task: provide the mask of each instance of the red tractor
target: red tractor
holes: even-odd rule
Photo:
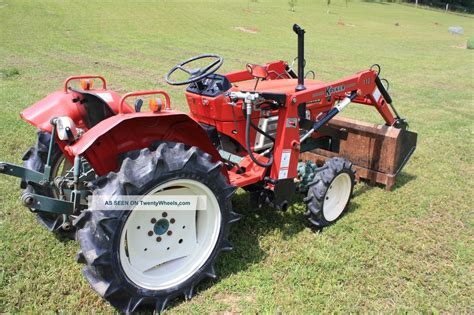
[[[75,235],[81,247],[77,260],[85,265],[83,272],[91,287],[115,307],[124,312],[131,312],[140,307],[152,307],[161,312],[172,298],[183,294],[187,300],[193,296],[193,288],[204,278],[217,278],[214,266],[218,253],[233,248],[227,240],[228,225],[240,219],[232,210],[231,198],[238,186],[248,191],[253,206],[267,205],[283,211],[290,205],[295,192],[304,193],[309,225],[318,230],[339,219],[349,204],[358,170],[358,177],[390,186],[416,147],[416,134],[406,130],[407,124],[395,110],[377,65],[347,78],[330,83],[304,78],[304,30],[295,24],[293,29],[298,35],[298,71],[282,60],[263,65],[248,64],[244,70],[225,74],[217,74],[224,58],[216,55],[206,54],[189,59],[173,67],[165,78],[170,85],[187,85],[186,97],[190,110],[189,114],[172,109],[170,98],[165,91],[142,91],[120,95],[108,89],[102,76],[73,76],[64,81],[64,89],[51,94],[22,112],[22,119],[39,129],[37,144],[25,153],[23,167],[0,162],[0,172],[20,177],[23,190],[22,203],[36,213],[38,220],[52,231],[71,237]],[[109,209],[90,202],[95,198],[108,198],[117,202],[123,196],[161,197],[172,196],[197,196],[192,208],[185,211],[160,209],[141,211],[132,206],[121,209]],[[352,102],[374,107],[386,122],[383,127],[332,118]],[[142,111],[143,98],[149,99],[150,111]],[[175,81],[177,71],[188,76],[185,80]],[[70,82],[80,80],[81,88],[70,88]],[[207,66],[195,67],[196,62],[208,61]],[[99,79],[102,83],[102,88],[92,88]],[[130,99],[135,99],[134,106],[129,106]]]

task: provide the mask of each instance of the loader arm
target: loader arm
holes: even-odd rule
[[[407,126],[406,120],[400,117],[392,104],[392,99],[383,85],[376,71],[367,69],[352,76],[315,89],[309,89],[295,93],[296,102],[306,104],[306,109],[311,111],[312,118],[315,122],[312,129],[301,139],[304,140],[310,136],[315,137],[325,136],[331,138],[331,146],[324,148],[314,148],[307,152],[303,149],[301,157],[304,160],[311,160],[317,163],[322,163],[326,160],[333,157],[342,157],[354,163],[357,178],[366,180],[373,185],[377,183],[385,185],[387,190],[391,190],[395,184],[395,179],[416,149],[417,133],[406,130]],[[334,117],[346,106],[352,102],[375,107],[385,122],[385,126],[367,123],[351,119]],[[323,117],[317,117],[323,107],[327,111]]]
[[[337,101],[343,100],[346,96],[352,92],[356,92],[356,97],[352,99],[352,102],[371,106],[375,107],[384,120],[386,124],[390,126],[394,125],[399,118],[391,109],[391,99],[388,93],[382,85],[377,84],[379,80],[376,70],[366,70],[358,73],[350,77],[340,80],[331,83],[314,89],[308,89],[295,93],[296,101],[297,104],[306,103],[306,109],[311,111],[313,121],[322,107],[326,107],[330,108],[335,106]]]

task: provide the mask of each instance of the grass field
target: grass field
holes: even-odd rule
[[[474,18],[399,5],[360,2],[335,0],[328,14],[325,1],[300,0],[292,14],[286,0],[230,1],[26,1],[0,0],[0,160],[19,163],[23,153],[35,140],[35,129],[20,120],[18,112],[61,86],[64,78],[73,74],[100,73],[107,77],[110,88],[123,92],[161,87],[170,91],[174,107],[186,110],[183,89],[167,86],[162,77],[171,66],[188,57],[206,52],[220,53],[225,59],[222,72],[243,68],[247,62],[258,63],[281,59],[292,60],[296,54],[296,39],[290,27],[296,22],[306,27],[306,51],[307,69],[314,69],[321,80],[335,80],[363,69],[376,62],[381,64],[383,76],[391,80],[391,93],[400,112],[409,119],[411,128],[419,133],[418,149],[401,175],[395,190],[391,192],[358,184],[349,213],[322,234],[315,234],[306,226],[301,201],[284,213],[266,209],[250,209],[242,192],[236,198],[236,211],[245,215],[231,230],[230,238],[236,249],[222,256],[218,263],[219,281],[202,283],[190,303],[178,299],[168,309],[168,313],[239,312],[245,313],[418,312],[474,313],[473,197],[474,153],[474,51],[460,48],[474,33]],[[77,242],[60,240],[37,224],[34,216],[20,205],[18,180],[0,176],[0,312],[110,313],[115,311],[90,289],[74,259],[78,246]],[[373,121],[380,121],[368,107],[350,108],[347,114]],[[464,26],[464,35],[451,35],[446,30],[453,25]],[[245,32],[237,27],[252,29],[254,33]]]

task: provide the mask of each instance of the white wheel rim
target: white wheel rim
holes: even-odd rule
[[[128,217],[121,234],[120,245],[120,263],[127,277],[138,286],[153,290],[164,290],[183,283],[198,271],[208,259],[213,251],[218,240],[221,224],[221,214],[219,204],[213,192],[205,185],[194,180],[182,179],[170,181],[155,188],[147,195],[200,195],[206,197],[206,210],[176,210],[158,211],[150,210],[132,211]],[[169,227],[164,229],[167,220]],[[172,231],[172,235],[168,235],[168,231]],[[149,232],[153,232],[153,236],[149,236]],[[151,223],[154,217],[156,223]]]
[[[324,197],[323,208],[323,214],[325,219],[329,222],[336,220],[340,216],[344,210],[349,200],[351,192],[352,182],[351,177],[346,173],[339,173],[333,180],[328,188]]]

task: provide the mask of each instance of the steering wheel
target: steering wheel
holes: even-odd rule
[[[171,85],[184,85],[192,83],[199,81],[218,70],[222,65],[224,60],[221,56],[213,54],[202,54],[204,55],[199,55],[186,60],[180,63],[175,66],[169,71],[165,77],[166,82]],[[206,66],[207,67],[190,69],[184,66],[189,64],[197,60],[201,60],[202,59],[209,59],[214,60]],[[177,70],[181,70],[189,75],[188,79],[181,81],[173,81],[171,78],[172,74],[176,72]]]

